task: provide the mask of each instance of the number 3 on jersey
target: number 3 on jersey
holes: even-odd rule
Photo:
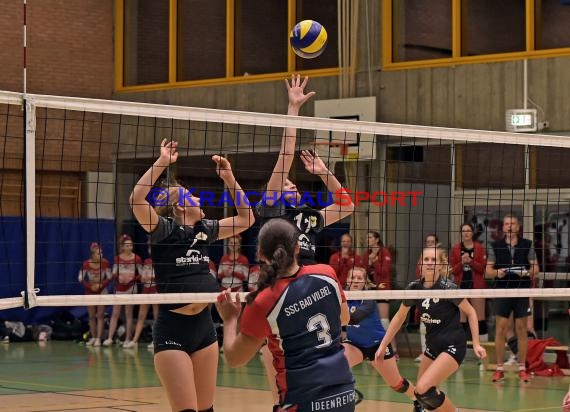
[[[328,321],[325,315],[320,313],[313,316],[308,320],[307,324],[307,328],[309,332],[317,331],[317,336],[318,340],[324,342],[314,347],[319,348],[323,348],[329,346],[332,342],[332,338],[329,332],[330,328]]]

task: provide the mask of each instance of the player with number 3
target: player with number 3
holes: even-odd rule
[[[341,326],[347,324],[350,317],[344,293],[333,269],[327,265],[315,265],[299,266],[298,259],[300,248],[297,229],[289,222],[283,219],[273,219],[264,225],[259,234],[259,255],[262,265],[258,290],[249,294],[238,326],[241,304],[238,294],[233,301],[230,291],[226,291],[219,295],[217,307],[223,320],[224,330],[223,350],[228,364],[233,367],[244,365],[257,353],[266,339],[273,358],[279,395],[278,405],[274,409],[281,412],[292,411],[299,412],[321,410],[333,412],[345,412],[354,411],[355,403],[354,380],[341,344]]]

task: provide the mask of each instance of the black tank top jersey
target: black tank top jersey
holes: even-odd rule
[[[459,330],[464,333],[460,323],[460,312],[458,305],[462,302],[464,298],[457,298],[447,299],[443,298],[429,298],[414,300],[407,299],[402,301],[402,304],[409,307],[416,305],[419,309],[422,321],[426,327],[426,340],[431,336],[445,336],[445,334],[455,335]],[[425,288],[423,284],[423,279],[419,279],[412,282],[406,287],[406,290],[451,290],[458,289],[457,285],[447,279],[440,278],[431,288]],[[445,296],[446,292],[442,292],[442,296]]]
[[[208,255],[208,246],[218,239],[218,220],[200,220],[193,226],[180,225],[170,218],[160,217],[157,227],[151,234],[151,253],[155,271],[157,289],[158,293],[180,293],[219,292],[219,287],[216,280],[209,272],[210,259]]]
[[[282,218],[292,223],[299,231],[299,241],[300,247],[299,262],[302,264],[313,264],[317,261],[315,259],[316,249],[316,235],[324,228],[324,219],[320,211],[306,206],[297,207],[285,205],[280,202],[273,206],[269,206],[259,203],[256,207],[256,213],[261,222],[261,226],[271,219],[276,218]]]

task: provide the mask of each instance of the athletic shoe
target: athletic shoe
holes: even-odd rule
[[[498,382],[503,380],[504,378],[504,371],[496,370],[492,376],[492,381],[494,382]]]
[[[154,349],[154,345],[153,342],[151,342],[147,345],[147,349],[152,349],[150,350]]]
[[[129,349],[136,348],[137,346],[137,342],[133,341],[125,341],[122,346],[123,346],[124,349]]]
[[[414,400],[413,403],[413,412],[425,412],[425,410],[417,400]]]
[[[525,370],[519,370],[518,375],[521,381],[526,383],[530,382],[531,377],[529,373]]]
[[[422,355],[421,354],[413,360],[415,361],[413,362],[420,363],[422,359]]]
[[[93,346],[95,341],[95,338],[91,338],[86,342],[86,346]]]
[[[10,342],[10,340],[9,336],[4,336],[2,339],[2,343],[7,344],[11,343]]]
[[[99,347],[101,346],[101,342],[100,338],[95,338],[93,345],[93,347]]]
[[[103,341],[103,346],[108,347],[112,345],[113,344],[113,340],[109,338]]]
[[[518,360],[516,355],[512,354],[508,357],[510,358],[504,363],[507,365],[513,365],[518,364]]]

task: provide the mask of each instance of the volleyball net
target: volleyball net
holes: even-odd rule
[[[467,297],[531,296],[564,300],[569,297],[570,179],[566,166],[570,163],[570,137],[391,124],[342,119],[302,117],[114,101],[0,92],[0,139],[2,150],[0,176],[0,270],[4,279],[0,286],[0,308],[188,302],[214,302],[217,294],[136,294],[143,286],[136,286],[130,294],[113,294],[115,279],[109,278],[108,293],[86,295],[80,272],[95,243],[111,268],[125,234],[131,239],[142,264],[148,256],[148,234],[138,225],[131,212],[129,196],[138,179],[158,158],[162,139],[178,140],[179,159],[163,177],[178,180],[199,199],[208,219],[219,219],[236,214],[222,180],[217,176],[212,156],[218,154],[228,157],[236,177],[253,205],[263,200],[263,189],[276,163],[285,128],[297,128],[296,155],[289,177],[297,184],[304,205],[319,209],[343,200],[329,190],[321,178],[306,169],[298,154],[303,150],[313,150],[342,183],[355,206],[354,214],[321,230],[317,237],[316,259],[325,264],[341,249],[341,235],[351,233],[354,255],[366,259],[369,231],[377,232],[390,257],[383,289],[347,293],[348,298],[391,299],[441,297],[442,291],[415,292],[402,290],[416,277],[418,261],[427,234],[436,234],[441,247],[448,251],[461,240],[461,224],[471,223],[475,239],[486,247],[503,238],[502,223],[504,215],[515,215],[521,224],[520,235],[533,241],[540,270],[536,287],[528,289],[492,289],[463,289],[447,293]],[[255,283],[257,225],[241,234],[241,252],[247,259],[247,270],[236,271],[234,262],[227,277],[221,260],[228,246],[220,241],[211,245],[212,275],[217,277],[221,287],[247,292]]]

